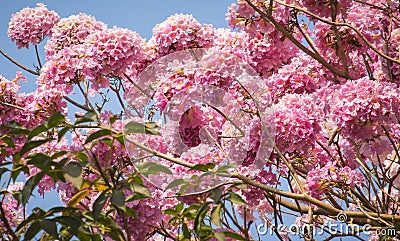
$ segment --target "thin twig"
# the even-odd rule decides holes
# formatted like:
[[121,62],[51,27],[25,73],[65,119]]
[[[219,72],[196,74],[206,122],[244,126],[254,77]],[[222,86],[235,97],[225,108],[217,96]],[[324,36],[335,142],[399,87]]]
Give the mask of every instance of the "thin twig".
[[28,68],[19,63],[13,59],[5,53],[0,49],[0,53],[9,60],[16,65],[21,68],[30,73],[35,75],[39,75],[39,73]]

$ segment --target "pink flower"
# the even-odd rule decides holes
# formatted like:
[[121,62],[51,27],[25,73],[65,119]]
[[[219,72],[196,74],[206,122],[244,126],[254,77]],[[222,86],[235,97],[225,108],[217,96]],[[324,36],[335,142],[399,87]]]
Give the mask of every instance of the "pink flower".
[[80,14],[71,16],[67,18],[63,18],[56,24],[54,26],[52,30],[53,32],[50,40],[46,43],[45,48],[46,56],[46,60],[48,60],[55,54],[65,48],[72,45],[76,45],[83,44],[87,36],[92,33],[98,31],[102,31],[108,28],[107,27],[106,24],[96,20],[94,17],[81,13]]
[[57,13],[53,11],[49,11],[44,4],[38,3],[36,8],[25,8],[18,12],[12,15],[11,19],[9,23],[8,31],[8,35],[12,41],[15,41],[19,49],[24,47],[27,48],[29,47],[29,43],[36,45],[40,43],[46,36],[52,36],[52,28],[55,23],[60,19]]
[[206,25],[202,26],[192,15],[179,14],[175,14],[163,22],[157,25],[153,29],[153,36],[149,41],[149,45],[157,46],[158,54],[161,56],[163,56],[173,52],[179,51],[190,48],[194,48],[209,47],[212,45],[214,36],[214,28],[210,25]]

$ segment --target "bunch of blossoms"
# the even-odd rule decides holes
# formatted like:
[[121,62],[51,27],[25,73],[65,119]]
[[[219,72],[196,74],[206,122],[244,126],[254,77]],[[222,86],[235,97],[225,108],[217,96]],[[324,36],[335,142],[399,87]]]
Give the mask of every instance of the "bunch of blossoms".
[[250,40],[250,38],[249,34],[243,31],[232,31],[231,29],[225,28],[219,28],[215,30],[214,48],[215,47],[232,54],[241,59],[245,59],[246,56],[248,56],[246,47],[248,44]]
[[310,151],[314,148],[316,139],[321,130],[320,123],[320,118],[318,115],[322,111],[314,103],[313,96],[304,94],[287,94],[280,99],[278,103],[274,105],[275,114],[276,136],[275,140],[277,148],[286,154],[290,157],[300,156],[305,157],[309,155]]
[[259,34],[251,39],[247,47],[248,51],[248,55],[247,58],[250,65],[259,73],[264,76],[269,76],[271,72],[275,72],[284,64],[289,62],[296,54],[298,50],[291,41],[287,40],[281,41],[274,38],[266,34]]
[[[226,14],[229,25],[232,29],[240,29],[250,34],[251,37],[255,37],[261,33],[269,36],[275,40],[278,40],[281,36],[280,34],[272,24],[264,20],[261,15],[257,12],[244,0],[239,0],[228,7],[228,13]],[[279,24],[285,26],[290,18],[290,10],[283,6],[274,2],[272,8],[272,15]],[[254,5],[258,7],[264,6],[269,8],[269,3],[261,0],[251,0],[250,2]],[[283,1],[288,4],[290,4],[293,2],[290,0]]]
[[98,74],[105,76],[120,76],[131,62],[138,63],[142,63],[146,60],[146,56],[144,52],[145,46],[145,41],[141,38],[139,34],[133,31],[126,29],[114,27],[115,28],[97,31],[90,35],[85,39],[85,43],[93,46],[97,60],[99,64],[100,68],[94,71]]
[[[399,110],[400,102],[398,97],[400,93],[395,84],[370,80],[367,78],[363,78],[356,81],[350,81],[338,87],[333,88],[327,100],[330,110],[330,116],[340,130],[341,135],[345,138],[353,142],[360,144],[360,152],[368,156],[373,153],[382,154],[393,149],[385,132],[385,128],[388,133],[392,133],[396,127],[400,116]],[[396,142],[399,136],[392,136]]]
[[[18,71],[16,78],[12,81],[0,76],[0,91],[1,89],[0,99],[1,103],[0,108],[0,125],[6,125],[13,121],[17,122],[26,128],[33,128],[40,124],[54,112],[57,111],[63,111],[64,103],[62,103],[60,98],[56,99],[52,97],[54,93],[49,90],[45,91],[36,90],[36,91],[27,94],[23,93],[18,93],[21,87],[17,80],[21,80],[25,81],[25,77]],[[21,148],[25,141],[25,137],[21,135],[11,135],[15,148],[10,148],[6,147],[7,154],[0,154],[0,161],[5,160],[6,156],[12,155]],[[4,134],[8,131],[5,129],[0,132]]]
[[77,15],[73,15],[67,18],[62,18],[52,29],[52,34],[51,39],[47,42],[45,46],[46,60],[51,59],[53,55],[65,48],[74,45],[78,45],[83,44],[87,36],[94,32],[98,31],[102,31],[107,29],[107,25],[97,20],[94,17],[81,13]]
[[[0,75],[0,99],[1,103],[0,108],[0,124],[5,125],[7,124],[19,116],[21,112],[21,108],[23,108],[25,95],[18,93],[21,87],[16,81],[11,81]],[[14,106],[18,106],[19,108],[15,108]],[[14,80],[18,80],[18,76],[17,78]],[[19,75],[22,73],[18,73]]]
[[[130,234],[130,239],[134,241],[151,240],[151,238],[155,233],[155,227],[159,227],[164,221],[169,219],[170,217],[163,213],[163,211],[169,208],[173,208],[177,203],[176,199],[170,197],[174,194],[169,191],[165,191],[155,188],[148,184],[151,195],[149,198],[138,200],[129,203],[126,205],[135,210],[136,217],[128,217],[124,220],[120,216],[116,218],[116,223],[122,227],[126,227],[129,229],[123,231],[127,234]],[[170,234],[177,234],[177,230],[171,225],[164,224],[164,228],[166,228]],[[125,196],[127,197],[135,193],[128,190],[125,192]]]
[[11,19],[9,23],[8,31],[8,35],[11,40],[16,42],[18,48],[28,48],[30,43],[36,45],[40,43],[46,36],[52,36],[52,29],[53,25],[59,21],[59,17],[57,13],[53,11],[49,11],[44,4],[38,3],[36,8],[25,8],[18,12],[12,15]]
[[[23,215],[22,210],[19,206],[18,202],[13,196],[13,194],[22,190],[24,185],[24,183],[20,182],[16,182],[11,184],[10,184],[0,197],[2,201],[0,204],[2,209],[5,211],[5,217],[4,217],[7,221],[11,228],[16,228],[24,219]],[[3,223],[3,219],[0,219],[0,238],[4,238],[2,235],[8,231],[5,224]]]
[[176,14],[171,16],[161,23],[156,25],[153,29],[153,33],[152,38],[148,41],[149,46],[155,46],[155,48],[160,57],[164,56],[168,54],[190,48],[206,48],[212,46],[214,37],[214,28],[210,25],[206,25],[202,26],[192,15],[182,14]]
[[[341,55],[339,47],[338,40],[335,35],[335,32],[331,29],[331,25],[317,21],[314,25],[314,29],[312,35],[314,39],[314,45],[320,54],[326,59],[335,67],[339,69],[344,69],[344,62],[346,63],[348,70],[350,76],[355,79],[363,77],[367,75],[367,66],[364,60],[369,60],[367,56],[370,55],[373,60],[377,56],[374,52],[368,51],[369,49],[355,32],[344,27],[338,28],[339,35],[341,36],[341,45],[344,53],[344,57]],[[344,82],[347,80],[343,79],[340,81]]]
[[[342,69],[347,66],[349,74],[354,80],[366,76],[368,72],[371,77],[373,72],[382,69],[387,79],[391,82],[396,81],[397,77],[397,65],[381,57],[354,31],[347,27],[336,27],[341,40],[340,45],[333,27],[318,20],[314,19],[314,29],[311,35],[315,38],[314,43],[320,54],[331,62],[333,66]],[[398,19],[399,15],[394,1],[371,1],[367,4],[355,2],[348,6],[346,11],[337,11],[336,21],[346,22],[356,28],[363,37],[378,51],[396,59],[398,58],[398,54],[396,37],[391,36],[392,32],[397,33],[392,29],[398,28],[399,24]],[[340,8],[344,6],[339,3]],[[343,21],[337,19],[345,19]]]
[[[384,75],[386,79],[390,82],[395,82],[396,84],[400,84],[400,64],[394,63],[385,59],[381,58],[381,67]],[[388,40],[387,55],[392,58],[398,60],[400,60],[400,28],[394,29],[391,33],[390,39]]]
[[329,191],[329,187],[338,188],[349,187],[353,188],[357,186],[362,184],[365,180],[363,174],[354,169],[352,169],[348,166],[342,166],[334,161],[333,162],[329,162],[324,165],[314,169],[307,173],[305,187],[308,193],[312,196],[320,199],[325,192]]
[[[300,6],[315,14],[319,16],[324,17],[329,19],[331,16],[331,7],[332,9],[331,1],[323,1],[303,0],[299,0],[298,3]],[[351,6],[352,2],[351,0],[340,0],[338,1],[334,1],[335,5],[334,7],[337,12],[345,12]]]
[[[359,30],[369,42],[373,43],[375,46],[379,47],[382,43],[382,34],[387,31],[388,25],[386,13],[378,9],[368,5],[357,2],[353,2],[348,9],[346,15],[346,21]],[[385,1],[370,1],[373,2],[387,2]],[[371,3],[375,5],[377,3]]]
[[[283,37],[280,32],[276,30],[272,24],[265,20],[244,0],[240,0],[228,7],[227,19],[230,27],[239,29],[249,34],[249,38],[245,48],[247,52],[244,57],[255,70],[262,75],[269,76],[271,71],[277,71],[283,64],[288,63],[293,56],[295,56],[298,50],[291,41]],[[272,14],[277,22],[284,26],[288,24],[291,17],[288,8],[282,6],[278,4],[273,6]],[[253,4],[257,6],[261,6],[265,3],[262,1],[252,1]],[[291,3],[291,1],[286,2]]]
[[68,95],[72,90],[74,85],[86,79],[93,81],[97,80],[93,69],[102,68],[97,60],[96,52],[93,46],[81,44],[82,45],[72,45],[61,50],[52,56],[41,69],[40,76],[38,77],[37,84],[41,87],[54,90],[64,96]]
[[285,65],[280,68],[277,73],[275,73],[267,79],[267,84],[271,91],[274,97],[274,102],[278,102],[284,95],[293,93],[297,94],[312,93],[323,86],[327,84],[328,73],[318,62],[309,56],[303,54],[299,54],[298,56],[292,59],[290,64]]

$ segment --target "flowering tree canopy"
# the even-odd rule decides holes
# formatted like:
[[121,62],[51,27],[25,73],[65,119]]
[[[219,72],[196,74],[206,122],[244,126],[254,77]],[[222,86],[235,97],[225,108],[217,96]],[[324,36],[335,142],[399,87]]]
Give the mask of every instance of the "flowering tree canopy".
[[[238,0],[227,9],[226,17],[230,28],[218,28],[198,22],[192,15],[175,14],[153,28],[153,36],[147,41],[131,30],[107,25],[84,13],[63,18],[42,4],[12,14],[7,35],[20,48],[34,48],[38,54],[38,44],[44,41],[45,60],[37,56],[37,69],[28,69],[0,50],[2,55],[33,76],[25,76],[18,70],[13,81],[0,76],[0,180],[5,183],[0,192],[0,238],[6,240],[29,240],[40,236],[42,240],[234,240],[268,240],[272,234],[281,240],[291,240],[295,235],[305,240],[339,239],[345,237],[374,240],[398,240],[400,234],[400,2],[392,0],[332,0],[320,1],[298,0]],[[41,196],[50,191],[57,191],[64,206],[26,211],[26,206],[36,189]],[[34,76],[38,88],[29,93],[20,93],[21,81],[33,81]],[[16,182],[23,176],[27,177],[25,182]]]

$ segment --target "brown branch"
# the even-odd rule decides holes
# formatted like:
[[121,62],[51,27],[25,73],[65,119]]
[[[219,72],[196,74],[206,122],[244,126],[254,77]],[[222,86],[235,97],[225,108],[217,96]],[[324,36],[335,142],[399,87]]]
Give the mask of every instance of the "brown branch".
[[[298,6],[289,4],[276,0],[274,0],[278,3],[284,6],[288,7],[293,8],[306,14],[320,21],[330,25],[347,27],[351,29],[357,33],[357,34],[366,44],[369,47],[375,52],[382,57],[391,61],[395,63],[400,64],[400,60],[395,59],[383,53],[376,48],[373,44],[369,42],[363,34],[355,27],[347,23],[338,23],[327,20]],[[263,15],[267,15],[261,11],[260,10],[255,8],[260,14],[263,13]],[[245,1],[249,3],[249,4],[253,6],[255,6],[248,2],[250,1],[248,0]]]
[[347,79],[351,79],[351,77],[343,73],[331,65],[325,60],[317,53],[313,52],[303,45],[294,37],[281,25],[271,16],[265,13],[259,9],[248,0],[245,1],[256,11],[260,14],[260,16],[266,20],[271,22],[282,34],[293,42],[296,46],[316,60],[336,75]]
[[70,103],[84,110],[88,111],[92,111],[92,109],[91,109],[86,106],[80,104],[66,96],[63,98],[68,101]]
[[4,52],[0,49],[0,53],[10,61],[19,67],[30,73],[35,75],[39,75],[39,73],[28,68],[19,63],[9,56]]
[[[297,194],[277,189],[268,186],[260,183],[247,177],[241,175],[236,173],[231,176],[240,180],[241,180],[245,183],[261,189],[265,191],[289,198],[301,201],[304,201],[314,205],[324,210],[325,214],[328,214],[332,216],[336,216],[337,214],[342,213],[346,214],[349,218],[367,218],[367,215],[374,218],[380,218],[385,221],[400,222],[400,215],[380,214],[372,212],[344,211],[331,206],[323,202],[308,195],[302,194]],[[298,205],[292,204],[296,207]]]

